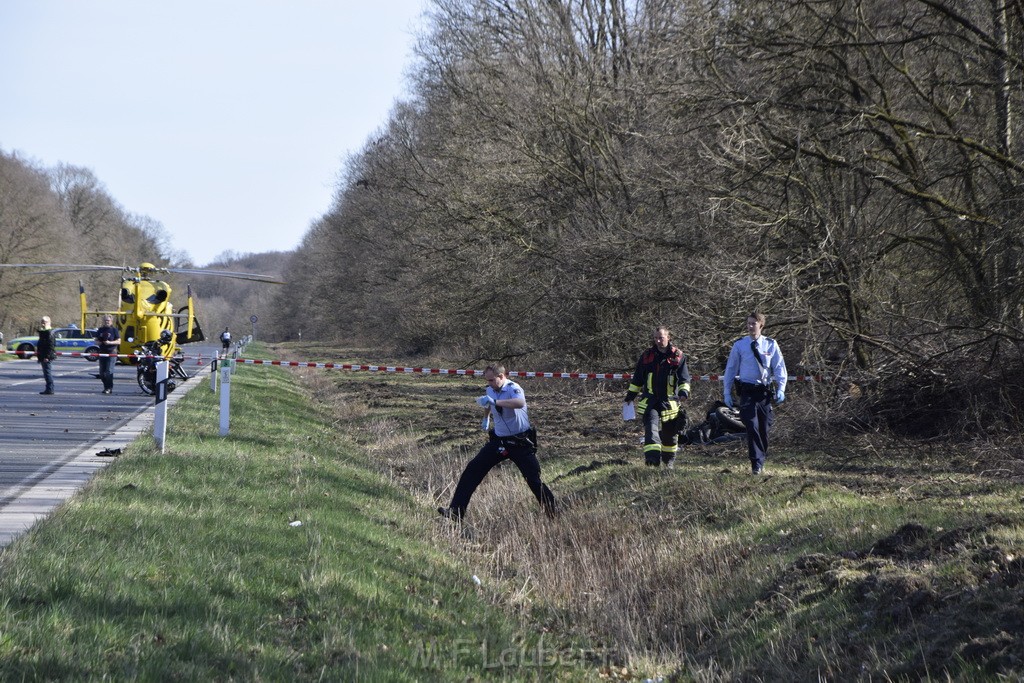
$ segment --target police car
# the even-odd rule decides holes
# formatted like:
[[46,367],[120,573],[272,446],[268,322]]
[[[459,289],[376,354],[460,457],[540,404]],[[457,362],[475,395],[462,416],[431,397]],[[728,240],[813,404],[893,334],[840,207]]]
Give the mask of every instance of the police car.
[[[53,329],[55,351],[63,353],[68,352],[99,353],[100,349],[95,340],[96,328],[80,329],[74,326]],[[34,335],[17,337],[6,342],[6,349],[23,359],[32,358],[35,354],[38,341],[38,334]],[[97,356],[86,357],[91,361],[97,361]]]

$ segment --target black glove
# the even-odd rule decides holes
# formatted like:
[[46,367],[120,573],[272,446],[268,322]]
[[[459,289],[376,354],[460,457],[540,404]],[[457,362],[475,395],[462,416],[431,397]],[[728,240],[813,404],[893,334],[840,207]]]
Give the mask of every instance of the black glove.
[[627,392],[623,401],[627,403],[632,401],[636,398],[637,394],[636,392],[628,391]]
[[688,399],[689,395],[689,391],[685,390],[680,390],[677,392],[677,396],[681,399],[685,400]]

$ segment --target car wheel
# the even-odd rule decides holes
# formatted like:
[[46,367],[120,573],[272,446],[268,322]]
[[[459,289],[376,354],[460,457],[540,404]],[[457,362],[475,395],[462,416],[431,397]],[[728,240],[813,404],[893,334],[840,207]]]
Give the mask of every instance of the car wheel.
[[721,406],[715,410],[715,414],[719,421],[720,426],[725,430],[736,431],[745,431],[745,427],[739,416],[739,411],[725,406]]
[[24,359],[30,359],[34,355],[35,351],[35,347],[28,343],[24,343],[19,345],[16,351],[17,357]]
[[[90,346],[85,349],[84,354],[99,354],[100,350],[98,346]],[[86,355],[87,361],[94,362],[98,361],[98,356],[92,355]]]

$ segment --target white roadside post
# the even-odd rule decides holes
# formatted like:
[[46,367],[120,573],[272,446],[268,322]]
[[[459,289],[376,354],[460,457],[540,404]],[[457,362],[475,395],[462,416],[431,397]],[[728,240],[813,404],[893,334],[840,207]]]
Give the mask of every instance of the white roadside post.
[[169,364],[167,360],[161,360],[156,363],[156,382],[154,394],[155,398],[154,435],[155,443],[160,452],[164,454],[167,419],[167,384]]
[[221,387],[220,410],[220,435],[224,436],[228,435],[230,418],[230,384],[233,361],[226,359],[222,362],[221,369]]

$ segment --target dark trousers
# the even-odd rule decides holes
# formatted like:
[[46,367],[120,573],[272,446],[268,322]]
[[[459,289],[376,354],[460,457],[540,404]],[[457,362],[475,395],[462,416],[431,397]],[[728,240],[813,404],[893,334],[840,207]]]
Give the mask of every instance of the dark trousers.
[[489,471],[506,459],[512,461],[518,468],[531,490],[547,514],[552,514],[555,510],[555,500],[551,490],[541,481],[540,464],[536,454],[536,448],[532,446],[503,446],[500,438],[491,438],[466,466],[459,480],[451,502],[452,513],[460,518],[464,516],[471,497]]
[[98,360],[99,366],[99,375],[105,390],[112,390],[113,386],[113,370],[117,360],[115,357],[105,357],[101,356]]
[[54,388],[52,369],[52,361],[45,359],[41,359],[40,362],[42,369],[45,385],[45,390],[48,392],[53,392]]
[[[656,466],[662,463],[668,465],[674,461],[678,448],[678,441],[679,425],[682,424],[685,428],[686,421],[685,417],[678,417],[672,420],[663,420],[658,410],[653,407],[648,407],[644,414],[644,425],[645,429],[644,446],[645,465]],[[684,414],[680,407],[680,416]]]
[[773,411],[771,403],[771,395],[769,390],[756,390],[741,391],[740,418],[746,428],[748,443],[748,450],[752,469],[757,470],[763,468],[768,455],[769,434],[773,421]]

